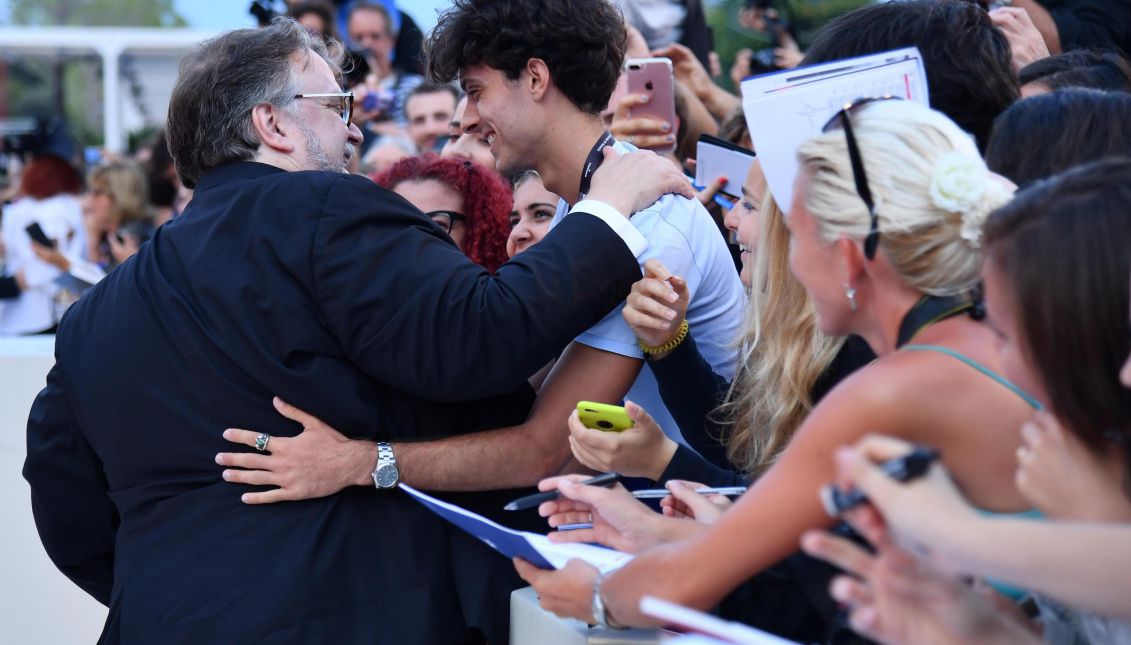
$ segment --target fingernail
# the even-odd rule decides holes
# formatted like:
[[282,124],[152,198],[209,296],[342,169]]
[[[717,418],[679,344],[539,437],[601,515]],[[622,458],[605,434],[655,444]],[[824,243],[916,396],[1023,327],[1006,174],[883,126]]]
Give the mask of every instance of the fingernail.
[[223,465],[223,454],[217,454],[215,457],[215,462],[220,465]]
[[230,480],[231,476],[231,471],[229,470],[224,470],[222,473],[222,478],[226,480]]
[[675,138],[674,135],[669,134],[669,135],[666,136],[665,139],[667,142],[673,142]]
[[668,123],[664,123],[662,126],[662,131],[667,132],[671,130],[671,125]]
[[676,315],[676,311],[668,310],[665,312],[665,316],[670,320],[674,319]]
[[250,494],[245,494],[241,495],[241,501],[244,503],[248,503]]
[[227,429],[222,433],[223,438],[227,439],[231,439],[232,437],[232,429]]
[[719,178],[720,183],[724,185],[729,181],[727,177],[724,176]]

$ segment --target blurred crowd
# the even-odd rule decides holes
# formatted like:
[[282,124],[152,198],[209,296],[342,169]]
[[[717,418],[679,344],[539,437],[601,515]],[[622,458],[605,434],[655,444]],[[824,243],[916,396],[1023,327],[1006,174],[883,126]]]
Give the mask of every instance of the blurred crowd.
[[[541,490],[560,489],[565,499],[542,506],[552,527],[582,523],[588,528],[553,533],[553,540],[595,542],[637,554],[633,562],[606,576],[578,560],[555,572],[515,564],[549,611],[608,626],[652,625],[637,604],[649,592],[806,642],[960,643],[975,642],[1131,643],[1131,125],[1131,9],[1126,2],[913,0],[848,7],[825,24],[798,27],[796,2],[747,2],[738,15],[744,26],[772,35],[769,53],[742,50],[726,72],[714,54],[701,2],[622,1],[624,59],[666,58],[674,70],[674,120],[639,115],[649,96],[632,92],[623,72],[599,115],[615,140],[658,153],[692,176],[702,134],[756,153],[736,85],[752,72],[822,63],[917,45],[926,67],[931,108],[877,96],[845,106],[790,159],[755,158],[738,191],[725,191],[727,176],[695,188],[713,239],[684,231],[694,260],[679,266],[661,256],[649,259],[620,314],[645,356],[655,407],[636,398],[635,372],[611,403],[623,401],[634,426],[618,434],[586,427],[574,412],[567,421],[570,464],[554,473],[609,472],[665,485],[673,492],[657,513],[619,485],[608,489],[576,485],[586,476],[570,473],[540,481]],[[289,15],[328,44],[344,41],[346,117],[364,136],[350,167],[423,211],[475,263],[491,272],[538,243],[575,200],[549,191],[536,171],[509,172],[499,148],[467,86],[425,79],[421,30],[394,3],[292,2]],[[0,335],[50,333],[69,304],[128,259],[190,200],[160,135],[131,158],[110,159],[82,174],[68,159],[40,154],[24,165],[4,205]],[[901,484],[878,467],[926,445],[938,453],[921,478]],[[801,169],[792,204],[779,204],[768,189],[764,167],[797,161]],[[826,510],[817,492],[834,481],[838,491],[863,490],[871,503]],[[738,500],[696,493],[698,487],[748,485]],[[555,371],[553,362],[528,379],[534,397]]]

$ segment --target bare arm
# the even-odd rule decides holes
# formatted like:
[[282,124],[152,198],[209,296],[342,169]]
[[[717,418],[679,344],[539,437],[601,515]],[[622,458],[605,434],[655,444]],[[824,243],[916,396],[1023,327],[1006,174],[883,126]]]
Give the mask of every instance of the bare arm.
[[976,513],[961,496],[942,468],[934,467],[926,477],[907,484],[898,483],[884,475],[871,463],[902,455],[911,449],[911,445],[885,437],[870,437],[838,455],[838,469],[842,483],[851,483],[864,491],[883,516],[889,530],[902,541],[920,545],[937,565],[965,574],[989,577],[1020,587],[1036,590],[1093,612],[1131,619],[1131,565],[1126,556],[1131,546],[1131,525],[1111,523],[1058,522],[1006,517],[987,517]]
[[[521,425],[423,442],[393,443],[402,481],[423,489],[466,491],[508,488],[532,485],[545,476],[558,472],[570,456],[568,418],[578,401],[620,402],[639,372],[643,361],[599,350],[577,343],[571,343],[556,363],[538,397],[528,420]],[[376,462],[376,446],[374,441],[348,438],[315,417],[276,399],[275,405],[281,414],[302,424],[303,432],[295,437],[272,437],[267,453],[219,453],[216,463],[230,467],[223,475],[228,482],[280,486],[270,491],[244,494],[245,503],[268,503],[328,496],[352,485],[372,485],[371,475]],[[257,432],[253,430],[228,429],[223,436],[230,441],[255,447]]]
[[879,402],[870,399],[864,388],[835,389],[807,419],[775,466],[762,476],[745,495],[708,530],[684,542],[662,546],[642,554],[604,582],[602,587],[606,605],[618,623],[633,625],[652,624],[636,608],[643,593],[650,593],[706,611],[744,580],[796,550],[804,530],[828,526],[833,522],[821,508],[817,491],[835,475],[832,454],[837,447],[862,436],[870,425],[889,424],[893,415],[876,413]]
[[570,344],[555,365],[539,393],[529,419],[522,425],[425,442],[393,443],[403,480],[410,485],[431,490],[485,490],[534,485],[539,479],[558,472],[570,456],[567,419],[579,400],[616,403],[622,399],[641,369],[642,361],[593,348],[575,342]]
[[1114,524],[1043,522],[1034,520],[978,517],[967,526],[956,526],[951,544],[943,557],[961,571],[1001,580],[1025,588],[1037,590],[1088,611],[1131,620],[1131,563],[1126,556],[1131,550],[1131,526]]

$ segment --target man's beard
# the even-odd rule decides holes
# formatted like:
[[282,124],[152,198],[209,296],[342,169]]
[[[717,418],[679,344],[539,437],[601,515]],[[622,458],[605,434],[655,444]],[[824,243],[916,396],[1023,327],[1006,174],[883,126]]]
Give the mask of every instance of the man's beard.
[[310,163],[314,165],[317,170],[342,173],[349,173],[348,164],[353,158],[356,153],[356,147],[347,143],[345,147],[345,158],[337,163],[332,161],[318,143],[317,137],[313,130],[300,123],[299,127],[303,134],[306,141],[305,145]]

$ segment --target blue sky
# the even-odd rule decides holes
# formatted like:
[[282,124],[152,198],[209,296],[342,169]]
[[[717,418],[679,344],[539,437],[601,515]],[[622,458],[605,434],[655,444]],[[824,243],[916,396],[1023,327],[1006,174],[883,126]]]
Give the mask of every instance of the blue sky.
[[[247,10],[251,0],[174,0],[175,7],[180,14],[185,17],[191,27],[200,29],[217,30],[254,26],[255,22]],[[400,3],[402,10],[410,14],[423,30],[427,31],[435,22],[436,9],[448,6],[450,0],[412,0]]]

